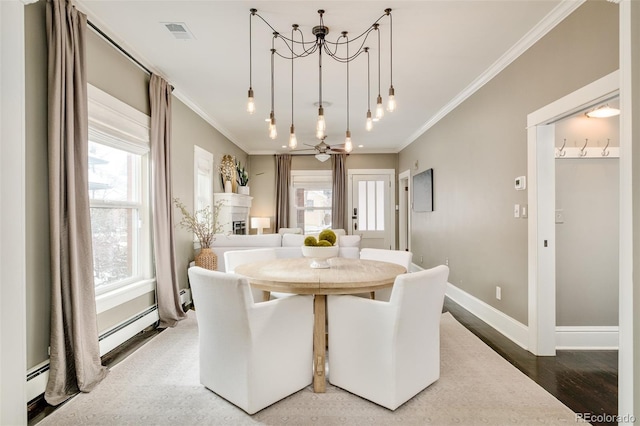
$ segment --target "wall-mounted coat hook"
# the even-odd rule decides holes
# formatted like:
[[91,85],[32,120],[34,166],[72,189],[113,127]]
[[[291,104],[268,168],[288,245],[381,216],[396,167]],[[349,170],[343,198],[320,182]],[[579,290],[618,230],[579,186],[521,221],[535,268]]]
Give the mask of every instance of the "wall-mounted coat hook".
[[560,157],[564,157],[566,155],[566,151],[564,151],[564,150],[566,143],[566,138],[563,139],[563,143],[562,145],[558,150],[556,154],[556,156]]
[[610,152],[607,149],[610,143],[610,139],[607,139],[607,143],[603,149],[601,153],[601,155],[605,157],[608,156]]
[[588,139],[585,139],[585,143],[583,147],[580,150],[580,156],[583,157],[587,155],[587,151],[585,150],[587,146],[588,142]]

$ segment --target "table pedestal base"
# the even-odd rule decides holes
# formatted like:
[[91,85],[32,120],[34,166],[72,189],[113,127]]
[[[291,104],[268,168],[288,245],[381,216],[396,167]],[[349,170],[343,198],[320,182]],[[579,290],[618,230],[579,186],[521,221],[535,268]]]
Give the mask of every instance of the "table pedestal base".
[[326,295],[322,294],[316,294],[314,300],[314,321],[313,360],[314,367],[313,382],[314,392],[323,394],[326,390],[326,373],[325,369],[326,349]]

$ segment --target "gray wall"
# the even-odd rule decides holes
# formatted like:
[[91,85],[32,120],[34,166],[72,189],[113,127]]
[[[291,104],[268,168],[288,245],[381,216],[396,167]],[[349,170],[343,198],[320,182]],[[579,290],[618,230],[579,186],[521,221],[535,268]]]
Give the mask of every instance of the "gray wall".
[[[173,196],[180,199],[187,206],[193,208],[194,204],[194,144],[214,155],[214,192],[223,192],[217,170],[223,155],[230,154],[243,163],[247,163],[247,154],[230,141],[174,96],[172,100],[172,146],[171,150],[172,172],[172,184]],[[179,275],[180,288],[188,288],[187,271],[188,264],[194,257],[192,233],[177,226],[175,232],[177,266]],[[180,212],[176,208],[174,220],[177,224],[181,220]]]
[[[26,272],[27,334],[27,369],[48,359],[50,312],[50,277],[48,203],[47,128],[47,55],[45,25],[45,2],[39,2],[25,7],[25,35],[26,39],[25,66],[26,100],[25,104],[26,124],[26,207],[27,215],[25,219],[26,230],[27,268]],[[34,259],[39,260],[34,266]]]
[[[619,158],[602,158],[590,158],[556,159],[556,209],[562,209],[563,222],[556,224],[556,324],[560,326],[618,326],[619,238],[619,201],[620,177]],[[619,146],[619,117],[604,119],[591,119],[581,115],[558,122],[555,126],[556,146],[562,146],[563,138],[567,140],[566,146],[583,146],[586,137],[590,146],[605,147],[607,139],[611,140],[610,146]]]
[[[526,118],[529,113],[617,69],[618,65],[618,6],[608,2],[587,2],[482,88],[410,145],[399,153],[399,171],[411,169],[412,175],[428,168],[434,168],[435,212],[412,214],[411,242],[415,260],[424,255],[423,267],[431,267],[449,261],[451,283],[524,324],[527,324],[527,220],[513,218],[513,204],[527,204],[527,191],[514,191],[514,177],[527,174]],[[495,286],[502,286],[502,301],[495,298]],[[416,158],[420,165],[419,171],[412,168]]]
[[[26,224],[27,258],[30,266],[27,271],[27,368],[31,368],[48,359],[50,308],[50,274],[49,251],[47,144],[47,82],[47,54],[45,24],[45,1],[41,1],[25,7],[26,57],[26,185]],[[197,144],[213,153],[218,161],[223,154],[232,154],[245,163],[248,156],[182,103],[173,97],[173,127],[172,164],[174,196],[180,198],[188,206],[193,206],[193,145]],[[148,89],[149,75],[125,57],[92,30],[87,30],[87,69],[88,82],[146,114],[150,113]],[[154,304],[154,294],[151,292],[98,315],[98,327],[101,332],[118,324]],[[180,289],[188,287],[186,270],[189,260],[193,259],[193,248],[190,234],[177,228],[177,259]],[[214,189],[220,190],[220,183],[216,181]]]
[[[250,171],[250,182],[252,201],[251,216],[266,216],[271,217],[272,228],[263,232],[276,232],[273,225],[275,212],[275,160],[273,155],[253,155],[249,157]],[[394,169],[397,176],[398,170],[398,154],[351,154],[347,157],[346,164],[347,170],[352,169]],[[307,156],[293,155],[292,160],[292,170],[331,170],[331,161],[320,162],[311,155]],[[255,229],[250,231],[255,234]]]

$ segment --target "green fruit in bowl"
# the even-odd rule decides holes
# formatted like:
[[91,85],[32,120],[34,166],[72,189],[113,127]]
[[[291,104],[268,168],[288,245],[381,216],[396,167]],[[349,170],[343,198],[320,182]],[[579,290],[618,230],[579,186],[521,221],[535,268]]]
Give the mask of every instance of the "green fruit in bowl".
[[324,240],[319,240],[317,244],[318,247],[331,247],[332,245],[330,241]]
[[326,241],[330,243],[329,245],[334,245],[337,239],[336,235],[333,231],[329,229],[324,229],[326,230],[321,231],[318,237],[319,241]]
[[307,236],[304,241],[304,245],[307,246],[317,246],[318,244],[318,242],[314,236]]

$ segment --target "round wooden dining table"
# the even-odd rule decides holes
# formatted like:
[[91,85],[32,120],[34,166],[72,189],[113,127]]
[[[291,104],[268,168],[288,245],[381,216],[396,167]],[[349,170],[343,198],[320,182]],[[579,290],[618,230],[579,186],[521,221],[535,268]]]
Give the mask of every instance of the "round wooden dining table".
[[279,292],[314,295],[313,384],[315,392],[321,393],[326,391],[325,363],[326,355],[326,294],[344,294],[367,293],[386,288],[392,287],[396,276],[406,272],[405,267],[392,263],[370,260],[336,257],[329,260],[330,268],[316,269],[310,267],[311,260],[306,258],[287,258],[243,264],[235,267],[235,273],[246,277],[252,287],[265,291],[266,301],[270,292]]

